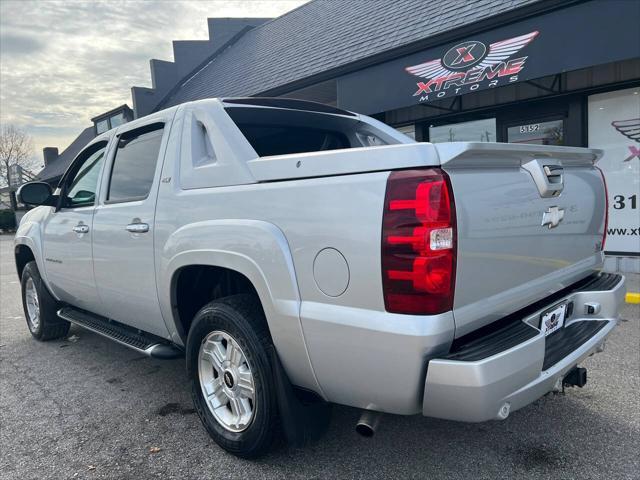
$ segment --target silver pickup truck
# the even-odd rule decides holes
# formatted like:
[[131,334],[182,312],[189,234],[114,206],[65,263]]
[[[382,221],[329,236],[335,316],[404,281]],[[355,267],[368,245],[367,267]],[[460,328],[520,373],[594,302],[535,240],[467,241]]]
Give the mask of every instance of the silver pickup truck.
[[606,186],[596,163],[602,152],[588,149],[488,143],[419,144],[375,119],[323,105],[289,99],[230,98],[196,101],[152,114],[99,135],[77,156],[54,192],[46,183],[26,183],[18,193],[23,204],[40,205],[24,215],[15,238],[15,256],[28,328],[38,341],[65,337],[72,322],[155,358],[185,357],[196,409],[209,434],[223,448],[239,456],[254,457],[266,451],[281,431],[292,441],[304,441],[326,421],[330,402],[364,410],[356,430],[371,436],[382,412],[426,416],[469,422],[503,419],[546,393],[586,383],[586,370],[577,366],[585,357],[601,350],[618,320],[618,308],[624,296],[624,277],[601,272],[607,217]]

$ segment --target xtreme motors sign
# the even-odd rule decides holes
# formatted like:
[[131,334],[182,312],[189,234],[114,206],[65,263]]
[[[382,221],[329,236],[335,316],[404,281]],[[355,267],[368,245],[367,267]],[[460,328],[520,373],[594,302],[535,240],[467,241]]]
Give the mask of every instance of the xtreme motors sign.
[[371,114],[467,94],[478,91],[611,62],[640,57],[640,43],[637,36],[637,20],[640,16],[640,2],[622,0],[592,1],[579,3],[541,15],[480,33],[475,33],[451,42],[362,69],[337,79],[338,107],[366,114]]
[[540,32],[534,31],[526,34],[492,43],[487,47],[484,43],[475,40],[463,42],[452,47],[442,57],[404,68],[407,72],[423,80],[417,82],[417,91],[412,95],[420,97],[419,102],[467,93],[479,89],[485,82],[487,87],[493,87],[518,81],[518,75],[524,68],[528,57],[518,55],[521,49],[534,40]]

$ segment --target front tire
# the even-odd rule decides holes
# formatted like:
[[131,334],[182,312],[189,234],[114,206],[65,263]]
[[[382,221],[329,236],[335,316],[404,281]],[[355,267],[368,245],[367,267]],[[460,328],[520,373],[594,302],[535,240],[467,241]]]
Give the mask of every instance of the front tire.
[[31,261],[24,267],[21,278],[22,294],[22,299],[23,307],[29,330],[32,336],[38,340],[45,341],[65,337],[68,333],[70,327],[70,323],[58,317],[57,312],[57,303],[44,284],[35,261]]
[[187,341],[187,365],[192,387],[192,396],[196,410],[208,433],[219,446],[238,457],[254,458],[266,453],[276,438],[279,426],[276,394],[268,352],[273,346],[264,315],[257,298],[251,295],[234,295],[211,302],[203,307],[194,317]]

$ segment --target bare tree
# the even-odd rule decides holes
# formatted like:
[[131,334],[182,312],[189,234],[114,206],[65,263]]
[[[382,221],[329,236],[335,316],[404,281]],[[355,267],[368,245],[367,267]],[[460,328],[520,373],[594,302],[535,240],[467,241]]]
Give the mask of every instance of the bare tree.
[[19,185],[11,185],[10,178],[11,170],[16,168],[15,165],[28,171],[36,164],[32,156],[34,147],[32,138],[24,131],[10,124],[8,125],[3,125],[0,130],[0,187],[9,186],[12,207],[15,209],[15,200],[12,193]]

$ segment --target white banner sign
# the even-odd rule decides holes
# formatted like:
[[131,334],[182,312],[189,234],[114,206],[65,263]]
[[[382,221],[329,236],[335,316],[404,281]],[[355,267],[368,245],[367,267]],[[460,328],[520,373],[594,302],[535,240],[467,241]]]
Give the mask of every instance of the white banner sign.
[[604,171],[608,188],[609,210],[609,219],[605,252],[640,255],[640,87],[589,96],[588,105],[588,125],[589,147],[603,149],[605,153],[597,165]]

